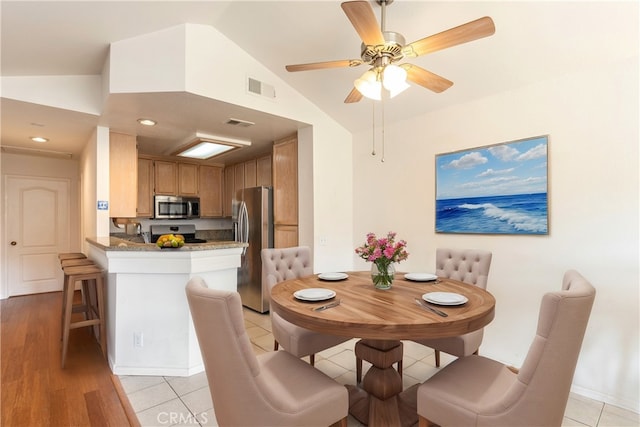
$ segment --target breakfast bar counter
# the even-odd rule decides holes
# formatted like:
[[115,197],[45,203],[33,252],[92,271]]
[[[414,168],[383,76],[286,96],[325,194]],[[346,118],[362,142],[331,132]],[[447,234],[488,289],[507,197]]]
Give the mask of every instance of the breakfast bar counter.
[[179,248],[160,249],[153,243],[137,243],[112,236],[108,237],[88,238],[87,256],[105,270],[107,337],[107,352],[109,365],[115,375],[188,376],[203,371],[204,367],[185,295],[185,285],[191,277],[200,275],[211,288],[226,290],[237,290],[237,269],[240,265],[241,253],[246,244],[231,241],[188,244]]

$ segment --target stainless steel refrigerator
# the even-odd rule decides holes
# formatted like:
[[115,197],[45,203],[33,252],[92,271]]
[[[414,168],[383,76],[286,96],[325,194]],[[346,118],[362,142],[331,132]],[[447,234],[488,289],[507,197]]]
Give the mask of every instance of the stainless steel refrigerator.
[[264,248],[273,248],[273,204],[272,189],[268,187],[253,187],[240,190],[239,189],[233,202],[233,222],[236,241],[248,243],[248,247],[244,249],[237,277],[237,289],[241,297],[243,305],[261,313],[269,311],[269,291],[262,282],[262,265],[260,252]]

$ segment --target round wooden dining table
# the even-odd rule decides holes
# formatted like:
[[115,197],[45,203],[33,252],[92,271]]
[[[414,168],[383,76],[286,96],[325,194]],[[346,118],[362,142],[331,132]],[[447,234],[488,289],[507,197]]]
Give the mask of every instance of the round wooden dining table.
[[[390,290],[375,289],[369,272],[347,272],[344,280],[323,280],[315,275],[284,281],[274,286],[271,292],[270,308],[291,323],[318,332],[361,339],[372,354],[368,360],[372,363],[363,380],[362,387],[348,385],[350,413],[362,423],[371,426],[402,426],[415,424],[418,420],[416,412],[416,386],[402,392],[402,378],[389,361],[392,352],[402,351],[401,340],[448,337],[460,335],[482,328],[494,319],[495,299],[488,291],[463,282],[445,278],[427,282],[407,281],[402,273],[397,273]],[[419,303],[424,295],[432,292],[444,292],[462,295],[468,300],[462,305],[428,305],[447,314],[446,318],[431,311]],[[335,292],[335,296],[327,300],[315,301],[302,300],[294,297],[295,292],[310,288],[318,288]],[[323,310],[315,310],[323,305],[339,301],[339,305]]]

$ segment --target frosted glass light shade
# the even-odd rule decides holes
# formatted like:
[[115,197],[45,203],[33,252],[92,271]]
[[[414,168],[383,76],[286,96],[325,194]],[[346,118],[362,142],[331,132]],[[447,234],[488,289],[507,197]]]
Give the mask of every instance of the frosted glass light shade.
[[407,75],[406,70],[398,66],[392,64],[385,67],[383,71],[383,85],[390,93],[390,97],[392,98],[408,88],[409,84],[406,83],[406,79]]
[[382,86],[381,82],[377,80],[377,74],[372,70],[368,70],[359,78],[355,80],[354,85],[359,92],[364,96],[371,99],[377,100],[381,100],[381,96]]

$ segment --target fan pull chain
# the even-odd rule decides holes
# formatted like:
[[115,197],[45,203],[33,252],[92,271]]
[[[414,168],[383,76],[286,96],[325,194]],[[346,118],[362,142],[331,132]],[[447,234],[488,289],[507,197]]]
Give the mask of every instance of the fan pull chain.
[[381,112],[382,124],[381,137],[382,153],[381,162],[384,163],[385,159],[385,124],[384,103],[384,97],[381,102]]
[[372,102],[372,124],[373,128],[372,135],[372,150],[371,155],[374,156],[376,155],[375,146],[375,102]]

